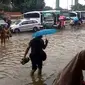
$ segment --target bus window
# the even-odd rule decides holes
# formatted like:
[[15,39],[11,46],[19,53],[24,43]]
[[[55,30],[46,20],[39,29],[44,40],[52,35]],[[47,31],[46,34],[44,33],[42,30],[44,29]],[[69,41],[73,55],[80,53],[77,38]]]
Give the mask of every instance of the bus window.
[[24,14],[24,18],[39,18],[40,17],[38,13],[31,13],[27,14]]
[[85,20],[85,12],[81,12],[81,18]]
[[44,13],[44,21],[54,20],[53,19],[53,14],[51,13]]
[[81,18],[81,14],[82,13],[78,12],[77,13],[78,18]]
[[75,17],[78,16],[74,13],[69,13],[70,17]]
[[61,14],[65,16],[65,17],[69,17],[69,13],[68,12],[66,13]]

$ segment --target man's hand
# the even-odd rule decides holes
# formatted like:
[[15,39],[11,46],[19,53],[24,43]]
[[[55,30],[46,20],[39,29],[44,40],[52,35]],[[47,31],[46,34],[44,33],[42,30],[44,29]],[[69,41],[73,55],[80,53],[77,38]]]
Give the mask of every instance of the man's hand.
[[22,60],[25,60],[26,58],[27,57],[23,57]]
[[48,43],[48,40],[46,38],[45,42]]
[[24,55],[23,59],[25,59],[28,52],[30,48],[30,45],[29,45],[26,50]]

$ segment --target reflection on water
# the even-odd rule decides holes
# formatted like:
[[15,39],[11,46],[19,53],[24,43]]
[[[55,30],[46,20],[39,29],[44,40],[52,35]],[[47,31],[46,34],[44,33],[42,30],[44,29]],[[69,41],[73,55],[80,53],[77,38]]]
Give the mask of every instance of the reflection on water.
[[59,71],[71,60],[76,53],[83,49],[85,49],[85,30],[83,29],[76,31],[69,30],[65,31],[62,31],[53,35],[47,36],[49,43],[45,51],[46,51],[47,55],[48,56],[46,61],[43,64],[43,70],[41,78],[37,77],[37,70],[36,72],[34,76],[35,77],[30,77],[31,66],[31,62],[29,61],[26,65],[22,65],[20,64],[20,60],[21,60],[24,54],[24,52],[27,46],[29,41],[30,41],[32,37],[32,33],[28,33],[14,34],[12,38],[11,37],[9,41],[7,41],[6,46],[1,46],[0,44],[0,85],[52,85],[52,82]]

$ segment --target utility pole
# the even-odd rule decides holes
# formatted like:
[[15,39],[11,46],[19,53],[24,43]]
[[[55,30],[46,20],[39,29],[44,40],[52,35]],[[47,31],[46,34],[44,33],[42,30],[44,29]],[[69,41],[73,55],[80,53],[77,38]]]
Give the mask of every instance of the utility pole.
[[60,5],[59,0],[56,0],[56,9],[60,8],[59,7],[59,3]]
[[[73,7],[74,3],[73,4],[74,0],[71,0],[71,8]],[[71,9],[71,10],[72,10],[73,9]]]
[[75,0],[75,5],[78,4],[78,0]]
[[73,7],[73,0],[71,0],[71,4]]
[[68,8],[68,0],[67,1],[67,10]]

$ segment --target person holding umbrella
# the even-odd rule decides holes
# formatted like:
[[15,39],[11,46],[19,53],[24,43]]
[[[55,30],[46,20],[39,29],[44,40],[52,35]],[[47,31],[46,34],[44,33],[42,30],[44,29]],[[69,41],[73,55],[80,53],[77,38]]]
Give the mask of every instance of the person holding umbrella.
[[59,19],[61,23],[61,28],[65,28],[65,23],[66,17],[62,15],[62,16],[59,17]]
[[24,59],[26,59],[26,56],[30,48],[31,48],[31,52],[29,57],[30,57],[32,65],[31,77],[32,76],[33,76],[35,71],[36,71],[38,67],[38,75],[41,75],[42,71],[42,64],[45,59],[46,61],[46,57],[47,57],[45,52],[42,50],[45,49],[47,47],[48,41],[46,38],[45,42],[43,41],[42,36],[38,36],[34,38],[29,42],[29,45],[26,50],[24,56],[23,60]]
[[59,31],[55,29],[45,29],[38,31],[32,34],[34,35],[32,35],[33,39],[29,42],[29,45],[26,50],[24,56],[24,57],[21,62],[22,66],[23,65],[29,61],[29,58],[26,57],[27,54],[30,48],[31,48],[31,52],[29,56],[31,60],[32,66],[31,76],[33,76],[35,71],[36,71],[38,67],[38,74],[41,75],[42,71],[42,65],[43,61],[45,61],[47,57],[46,52],[45,54],[44,50],[47,46],[48,45],[48,41],[46,37],[45,43],[43,39],[42,40],[43,35],[53,34]]

